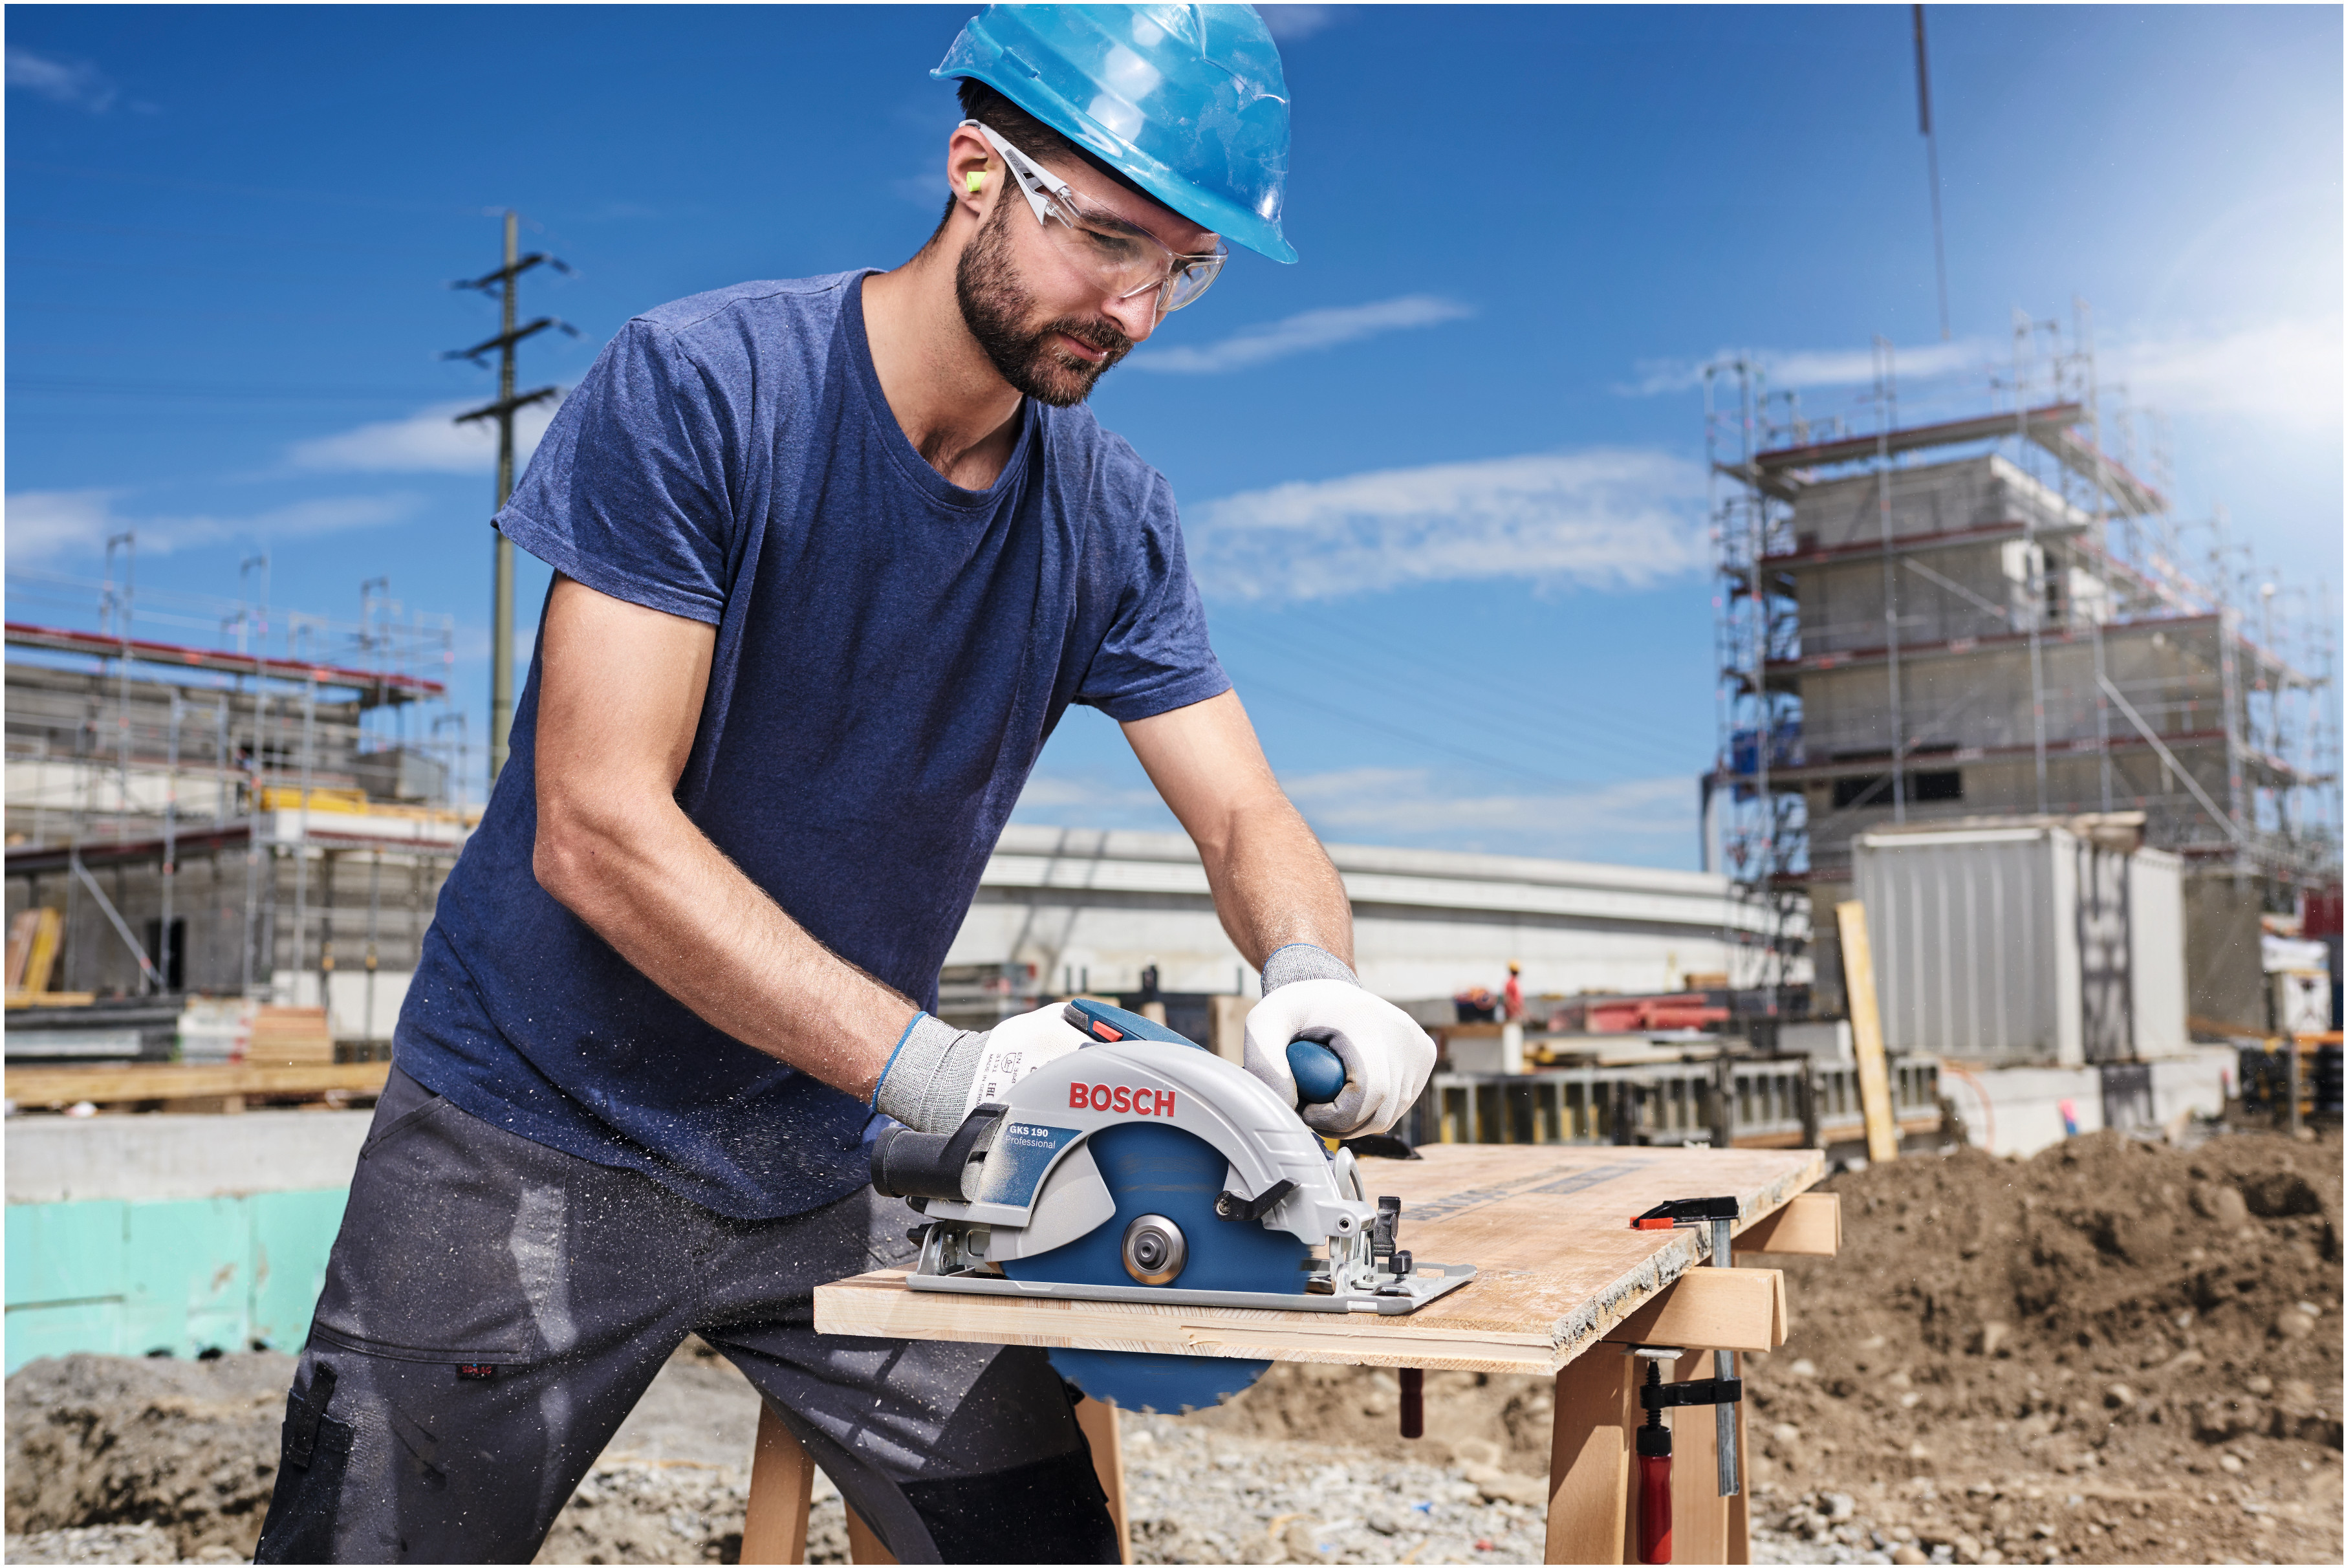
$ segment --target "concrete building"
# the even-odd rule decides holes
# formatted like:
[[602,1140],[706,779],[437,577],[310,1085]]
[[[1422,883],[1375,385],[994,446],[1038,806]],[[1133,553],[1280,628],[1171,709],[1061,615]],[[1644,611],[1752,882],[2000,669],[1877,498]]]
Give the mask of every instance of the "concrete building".
[[[1328,846],[1352,900],[1359,975],[1369,988],[1395,998],[1447,997],[1466,985],[1500,986],[1509,959],[1522,964],[1524,987],[1535,993],[1676,990],[1689,975],[1735,975],[1761,934],[1760,919],[1724,876],[1531,858],[1337,845]],[[1258,992],[1258,983],[1218,925],[1201,862],[1185,835],[1012,826],[1003,835],[947,963],[954,968],[1017,966],[1040,991],[1137,992],[1150,966],[1166,992]]]
[[2129,816],[2151,848],[2179,855],[2188,872],[2190,1015],[2230,1018],[2238,947],[2251,951],[2262,911],[2285,910],[2336,877],[2338,823],[2333,632],[2324,608],[2299,624],[2276,581],[2243,582],[2228,546],[2176,519],[2168,480],[2139,477],[2126,420],[2102,411],[2088,347],[2034,353],[2037,328],[2022,333],[2001,411],[1913,426],[1897,424],[1893,355],[1883,349],[1867,434],[1807,418],[1752,364],[1730,366],[1711,381],[1712,457],[1722,483],[1716,505],[1723,706],[1720,763],[1705,791],[1709,860],[1763,900],[1806,895],[1814,911],[1815,1008],[1826,1016],[1843,1008],[1834,907],[1852,894],[1855,842],[1874,829]]
[[[66,997],[211,993],[328,1009],[338,1039],[387,1042],[440,885],[469,834],[472,813],[458,808],[450,784],[466,762],[460,731],[449,732],[443,683],[413,673],[440,652],[377,628],[334,642],[370,664],[328,663],[328,622],[297,616],[298,658],[14,623],[6,626],[6,917],[55,909],[62,933],[45,987]],[[35,1000],[45,1024],[72,1020]]]

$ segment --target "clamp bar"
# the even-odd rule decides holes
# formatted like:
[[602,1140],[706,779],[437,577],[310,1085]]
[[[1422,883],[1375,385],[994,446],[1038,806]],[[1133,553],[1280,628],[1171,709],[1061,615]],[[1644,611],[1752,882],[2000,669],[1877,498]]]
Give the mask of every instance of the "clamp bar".
[[[1708,1224],[1712,1236],[1712,1266],[1732,1268],[1732,1229],[1742,1212],[1739,1198],[1730,1196],[1670,1200],[1630,1219],[1630,1227],[1636,1229],[1669,1229]],[[1734,1351],[1721,1349],[1716,1351],[1720,1384],[1730,1384],[1738,1391],[1733,1401],[1682,1402],[1716,1402],[1719,1495],[1731,1498],[1741,1491],[1735,1410],[1740,1382],[1735,1374]]]

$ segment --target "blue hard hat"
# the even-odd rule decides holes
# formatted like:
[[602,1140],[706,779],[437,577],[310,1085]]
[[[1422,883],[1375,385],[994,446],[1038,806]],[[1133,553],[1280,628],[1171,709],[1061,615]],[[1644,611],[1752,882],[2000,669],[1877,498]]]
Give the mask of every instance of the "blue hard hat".
[[1171,209],[1229,239],[1284,264],[1298,259],[1279,227],[1289,146],[1289,110],[1279,54],[1258,14],[1247,5],[995,5],[969,20],[932,76],[981,80],[1108,165]]

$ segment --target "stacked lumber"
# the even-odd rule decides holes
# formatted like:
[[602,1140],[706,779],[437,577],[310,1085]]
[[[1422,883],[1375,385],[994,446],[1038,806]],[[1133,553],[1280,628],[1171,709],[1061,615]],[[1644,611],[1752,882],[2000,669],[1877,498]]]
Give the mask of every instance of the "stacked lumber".
[[331,1065],[335,1059],[334,1044],[324,1007],[262,1007],[254,1017],[243,1059],[255,1066],[268,1067]]
[[159,1101],[168,1103],[228,1100],[234,1103],[210,1108],[242,1108],[243,1098],[335,1100],[337,1097],[379,1094],[387,1078],[389,1063],[276,1067],[238,1064],[198,1065],[165,1064],[81,1067],[17,1066],[5,1069],[5,1096],[19,1107],[69,1106],[85,1101],[96,1105]]
[[5,989],[8,1007],[86,1005],[91,998],[87,994],[49,992],[48,984],[62,939],[62,917],[56,909],[44,907],[21,911],[10,924],[5,947]]

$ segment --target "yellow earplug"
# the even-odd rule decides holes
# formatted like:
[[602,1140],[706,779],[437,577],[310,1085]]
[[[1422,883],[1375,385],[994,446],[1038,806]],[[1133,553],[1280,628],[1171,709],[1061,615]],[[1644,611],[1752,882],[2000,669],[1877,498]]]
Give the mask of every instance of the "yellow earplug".
[[973,170],[966,175],[966,191],[972,196],[981,194],[985,177],[984,171]]

